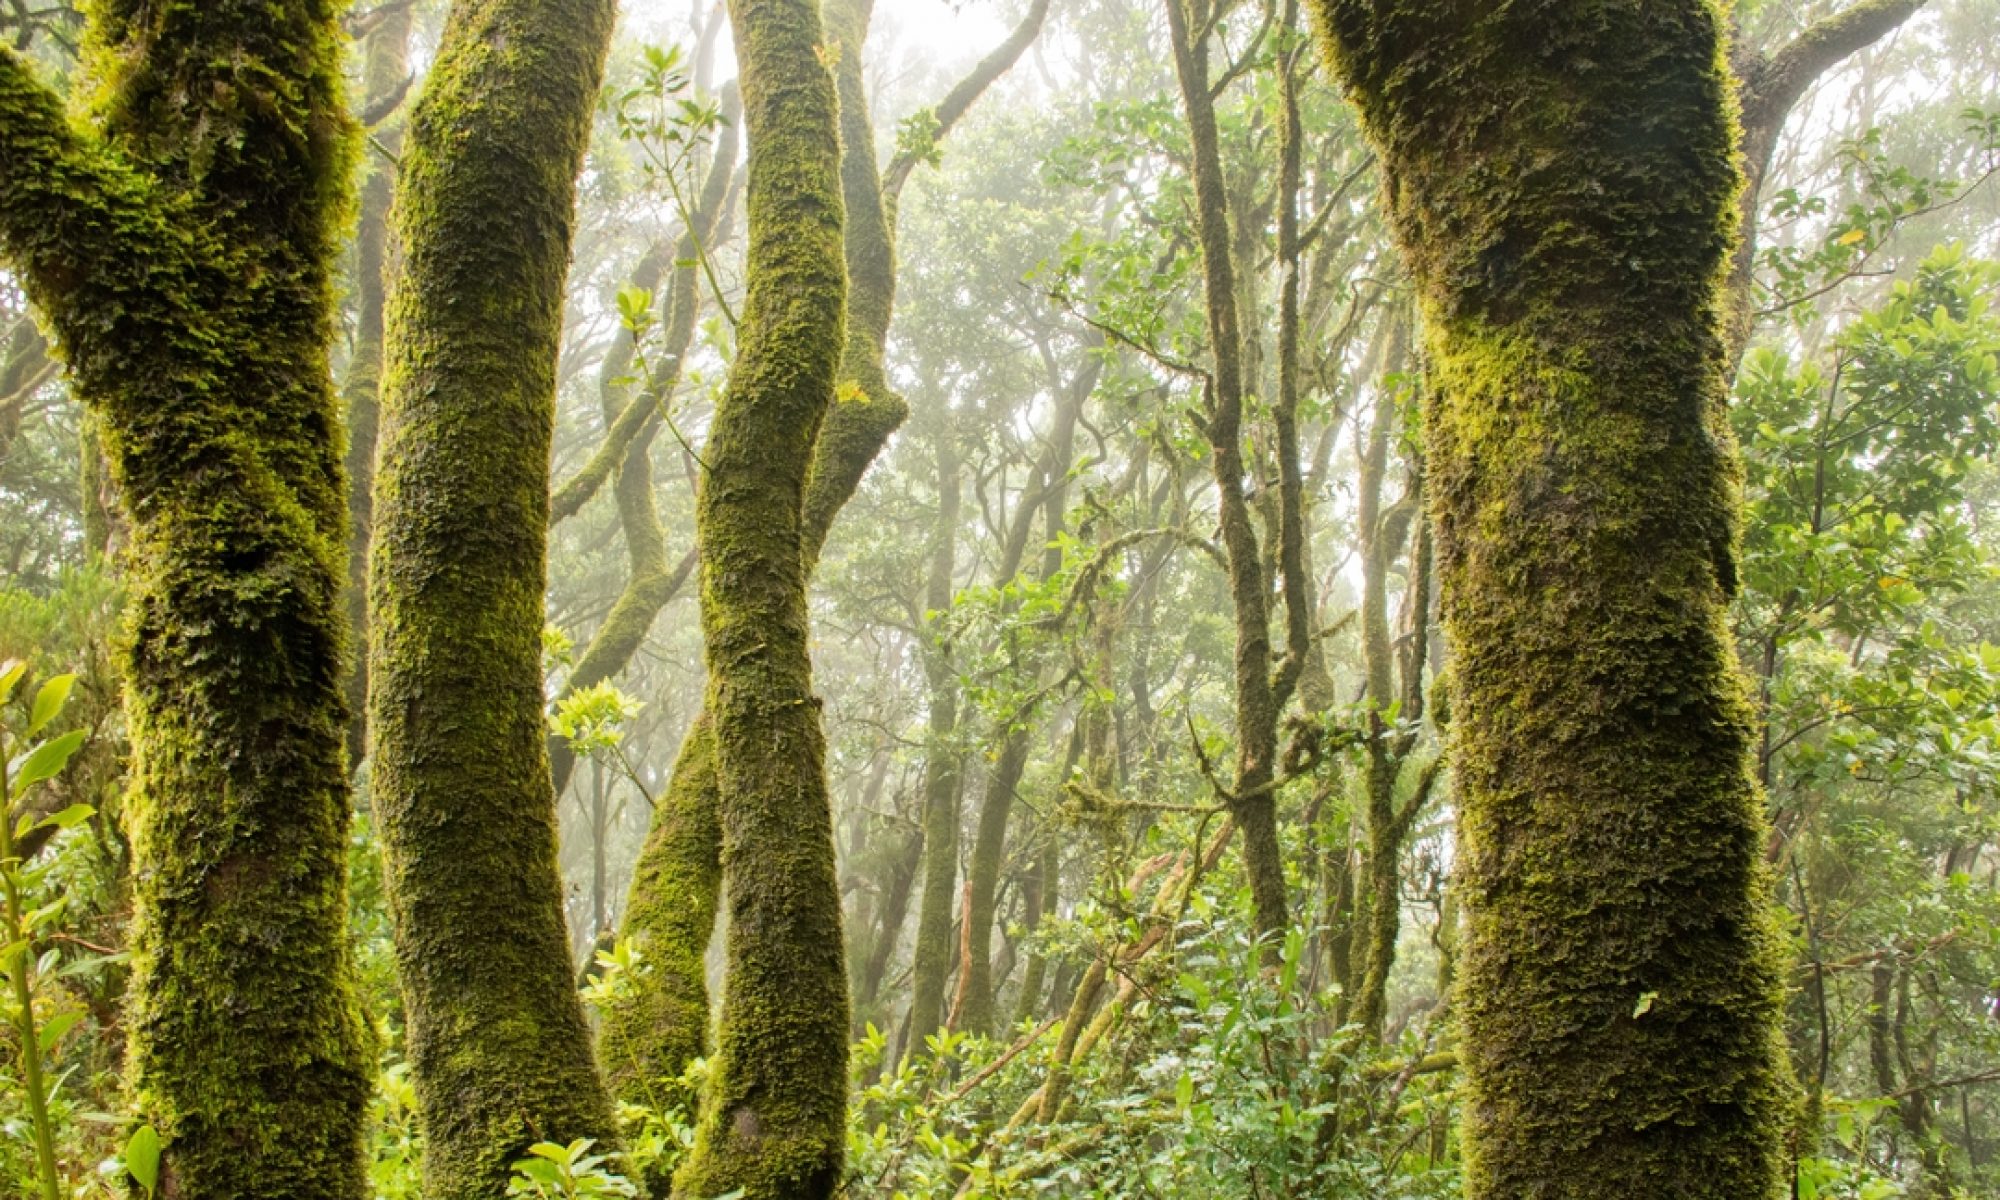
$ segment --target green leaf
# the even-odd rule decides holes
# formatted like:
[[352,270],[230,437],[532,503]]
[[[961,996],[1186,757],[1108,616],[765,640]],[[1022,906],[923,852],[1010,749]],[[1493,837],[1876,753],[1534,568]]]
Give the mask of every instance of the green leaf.
[[156,1189],[158,1184],[158,1170],[161,1153],[161,1143],[156,1130],[149,1125],[141,1125],[132,1135],[125,1146],[124,1155],[126,1169],[150,1196]]
[[81,1020],[82,1013],[77,1011],[68,1011],[57,1015],[45,1023],[39,1032],[38,1039],[41,1052],[44,1056],[48,1055],[60,1039]]
[[16,767],[12,794],[17,798],[25,793],[28,788],[58,774],[88,737],[86,731],[77,730],[43,742],[28,753]]
[[96,810],[90,805],[79,803],[66,808],[37,822],[35,828],[51,827],[61,830],[67,830],[83,823],[95,814]]
[[9,660],[0,664],[0,703],[5,703],[11,696],[13,691],[26,671],[26,664],[17,660]]
[[27,736],[32,737],[48,724],[61,710],[68,698],[77,678],[76,674],[63,674],[50,679],[38,691],[32,706],[30,721],[25,732]]

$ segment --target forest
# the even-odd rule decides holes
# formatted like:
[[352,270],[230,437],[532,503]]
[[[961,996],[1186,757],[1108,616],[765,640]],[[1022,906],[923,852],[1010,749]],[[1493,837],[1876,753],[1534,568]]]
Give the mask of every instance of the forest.
[[0,0],[0,1194],[32,1200],[1144,1200],[1995,1200],[2000,1171],[2000,0]]

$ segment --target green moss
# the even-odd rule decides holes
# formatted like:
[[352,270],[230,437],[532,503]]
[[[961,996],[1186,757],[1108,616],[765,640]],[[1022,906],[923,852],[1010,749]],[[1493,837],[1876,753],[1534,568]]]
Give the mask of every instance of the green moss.
[[1749,715],[1725,625],[1738,506],[1734,455],[1724,430],[1717,285],[1731,244],[1739,178],[1718,16],[1704,0],[1577,0],[1527,9],[1319,0],[1319,25],[1383,161],[1391,218],[1424,306],[1435,387],[1427,422],[1431,507],[1454,663],[1453,759],[1460,809],[1459,893],[1468,915],[1457,996],[1468,1076],[1466,1139],[1470,1196],[1765,1198],[1778,1194],[1789,1087],[1778,1037],[1778,952],[1759,855],[1763,820],[1749,769]]
[[344,921],[347,790],[343,750],[341,551],[345,515],[340,436],[326,360],[331,327],[330,262],[344,212],[350,139],[341,101],[336,18],[332,4],[130,4],[105,1],[89,9],[93,131],[78,131],[18,57],[0,51],[0,242],[53,329],[125,507],[130,620],[122,648],[133,755],[129,803],[135,861],[129,1068],[137,1111],[166,1138],[163,1196],[362,1196],[365,1185],[359,1146],[373,1051],[356,1007]]
[[712,1196],[740,1188],[752,1199],[831,1196],[839,1180],[845,1140],[847,995],[819,701],[812,693],[805,586],[804,491],[819,427],[833,399],[846,289],[834,85],[822,59],[820,19],[811,0],[735,0],[731,5],[750,149],[748,285],[734,370],[712,425],[696,515],[702,554],[702,615],[720,801],[728,966],[712,1077],[691,1155],[675,1182],[677,1195]]
[[612,1139],[612,1120],[571,975],[556,854],[556,817],[545,751],[540,643],[555,372],[575,189],[614,14],[609,0],[465,0],[453,6],[424,95],[412,113],[394,212],[404,263],[389,300],[370,602],[373,780],[425,1147],[425,1194],[433,1200],[495,1196],[504,1190],[510,1163],[533,1140]]
[[721,879],[719,809],[712,728],[704,716],[690,728],[638,861],[622,932],[641,954],[642,974],[604,1014],[598,1052],[618,1098],[655,1107],[676,1099],[675,1085],[689,1064],[706,1053],[709,1018],[705,958],[715,927]]

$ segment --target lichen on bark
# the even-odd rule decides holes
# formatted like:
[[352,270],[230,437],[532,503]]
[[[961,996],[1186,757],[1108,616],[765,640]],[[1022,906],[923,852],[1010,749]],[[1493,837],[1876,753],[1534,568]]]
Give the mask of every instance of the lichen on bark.
[[1735,126],[1717,11],[1707,0],[1567,0],[1522,7],[1315,0],[1320,33],[1381,158],[1389,216],[1423,306],[1431,367],[1426,480],[1453,660],[1453,762],[1460,815],[1459,893],[1467,914],[1457,1000],[1465,1060],[1468,1192],[1474,1199],[1659,1195],[1758,1200],[1778,1195],[1788,1085],[1779,1033],[1779,948],[1758,856],[1763,822],[1749,767],[1749,713],[1724,620],[1734,578],[1738,475],[1725,421],[1719,294],[1740,189]]

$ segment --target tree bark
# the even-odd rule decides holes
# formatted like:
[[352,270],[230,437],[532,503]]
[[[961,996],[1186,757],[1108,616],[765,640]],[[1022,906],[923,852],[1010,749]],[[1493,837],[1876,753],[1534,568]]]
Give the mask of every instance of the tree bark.
[[92,110],[87,128],[70,124],[61,102],[12,51],[0,50],[0,247],[46,319],[104,447],[130,530],[123,571],[132,609],[121,651],[133,759],[127,808],[135,845],[128,1065],[137,1115],[164,1138],[161,1197],[361,1197],[367,1193],[361,1139],[374,1053],[356,1004],[345,898],[348,808],[342,551],[346,508],[338,413],[330,378],[331,280],[352,146],[340,72],[336,4],[217,1],[197,6],[102,0],[91,9]]
[[1701,0],[1562,0],[1532,7],[1404,6],[1383,0],[1314,0],[1321,34],[1381,159],[1392,225],[1424,307],[1434,392],[1426,424],[1430,503],[1453,656],[1453,757],[1460,814],[1459,887],[1468,916],[1457,999],[1466,1068],[1467,1193],[1473,1198],[1659,1195],[1760,1200],[1779,1194],[1788,1085],[1779,1031],[1781,950],[1758,857],[1763,821],[1750,770],[1750,713],[1724,621],[1735,578],[1738,473],[1726,425],[1720,298],[1741,183],[1717,10]]
[[424,1141],[425,1194],[435,1200],[494,1196],[505,1190],[512,1163],[532,1142],[615,1135],[570,967],[545,735],[541,664],[550,435],[575,189],[616,6],[606,0],[461,0],[453,5],[427,87],[412,116],[395,205],[403,266],[390,294],[371,583],[373,780]]

